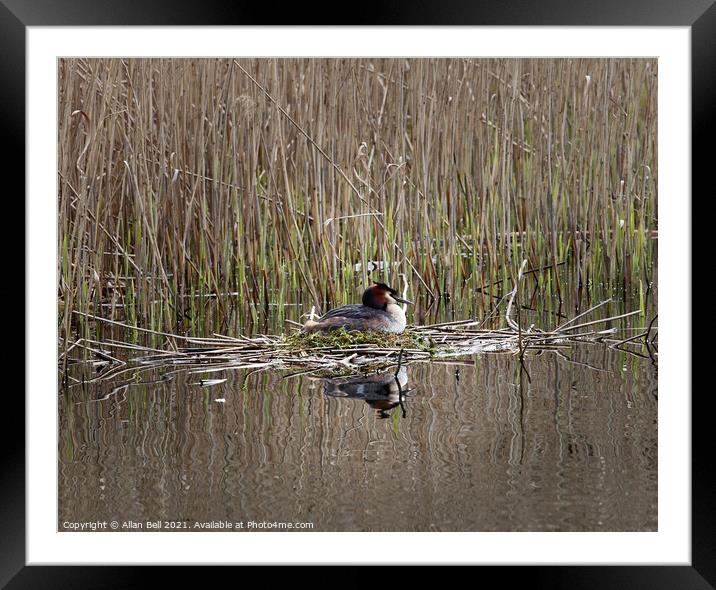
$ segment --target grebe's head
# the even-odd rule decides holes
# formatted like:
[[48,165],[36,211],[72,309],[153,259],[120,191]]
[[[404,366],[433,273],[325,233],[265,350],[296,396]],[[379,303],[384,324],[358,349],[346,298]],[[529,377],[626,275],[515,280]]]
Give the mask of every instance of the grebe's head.
[[391,288],[384,283],[376,283],[364,291],[362,298],[363,305],[378,309],[385,309],[389,303],[401,303],[412,304],[410,300],[403,299],[399,297],[397,291]]

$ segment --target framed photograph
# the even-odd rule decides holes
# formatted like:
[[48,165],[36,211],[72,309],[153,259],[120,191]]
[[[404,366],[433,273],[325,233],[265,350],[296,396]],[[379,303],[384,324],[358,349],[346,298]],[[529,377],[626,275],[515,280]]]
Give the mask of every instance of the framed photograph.
[[399,19],[360,26],[262,26],[246,14],[153,5],[139,9],[4,1],[1,10],[7,137],[26,137],[11,169],[26,169],[26,449],[9,456],[3,506],[4,556],[0,580],[12,587],[135,584],[139,565],[482,565],[505,580],[529,579],[555,587],[713,587],[713,520],[704,446],[694,444],[705,417],[691,393],[691,173],[708,151],[690,148],[708,133],[706,111],[713,102],[714,6],[695,2],[664,12],[634,1],[594,13],[568,3],[524,11],[517,22],[506,7],[412,8]]

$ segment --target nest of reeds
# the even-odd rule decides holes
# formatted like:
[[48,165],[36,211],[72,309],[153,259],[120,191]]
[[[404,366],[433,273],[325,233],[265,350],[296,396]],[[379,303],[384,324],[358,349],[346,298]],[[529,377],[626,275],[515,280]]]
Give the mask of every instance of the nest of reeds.
[[[297,333],[286,335],[229,336],[216,334],[211,337],[188,337],[138,328],[86,314],[90,318],[165,337],[170,345],[166,351],[113,341],[99,343],[75,342],[68,351],[76,345],[97,353],[107,366],[98,378],[108,378],[126,371],[139,371],[157,368],[169,369],[166,374],[181,372],[209,373],[235,369],[265,370],[270,369],[289,370],[291,375],[310,374],[323,377],[374,372],[414,362],[437,361],[478,353],[503,352],[519,354],[521,362],[528,351],[559,350],[579,342],[602,342],[614,348],[644,343],[653,363],[657,358],[655,317],[646,330],[627,338],[618,338],[619,328],[611,326],[617,321],[642,312],[636,311],[610,317],[588,320],[590,314],[610,301],[604,301],[551,330],[520,326],[511,316],[517,290],[516,285],[509,297],[505,313],[505,327],[500,329],[483,329],[484,320],[471,319],[423,326],[410,326],[402,334],[388,334],[377,332],[349,332],[344,329],[329,332]],[[129,348],[140,354],[127,363],[111,356],[108,352],[92,348],[91,344]]]

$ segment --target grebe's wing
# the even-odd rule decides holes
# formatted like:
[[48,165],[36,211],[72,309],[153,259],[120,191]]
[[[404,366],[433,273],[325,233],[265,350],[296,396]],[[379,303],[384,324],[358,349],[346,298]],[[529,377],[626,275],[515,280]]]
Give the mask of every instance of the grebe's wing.
[[358,304],[352,304],[333,309],[322,316],[318,321],[334,318],[340,318],[367,319],[374,318],[375,316],[376,309],[371,308]]

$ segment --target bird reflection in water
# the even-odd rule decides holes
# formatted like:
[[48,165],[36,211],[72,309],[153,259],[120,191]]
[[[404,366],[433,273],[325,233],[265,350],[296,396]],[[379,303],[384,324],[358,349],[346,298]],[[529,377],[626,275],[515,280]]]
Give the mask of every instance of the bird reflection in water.
[[370,375],[366,375],[329,379],[324,379],[324,394],[333,397],[344,397],[362,400],[376,410],[377,417],[383,419],[388,418],[392,410],[398,406],[401,407],[403,417],[407,416],[404,401],[407,395],[414,390],[408,388],[408,376],[406,366],[402,366],[395,372],[387,372]]

